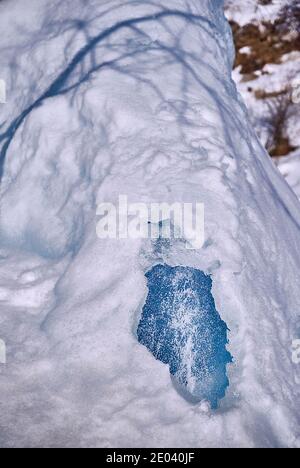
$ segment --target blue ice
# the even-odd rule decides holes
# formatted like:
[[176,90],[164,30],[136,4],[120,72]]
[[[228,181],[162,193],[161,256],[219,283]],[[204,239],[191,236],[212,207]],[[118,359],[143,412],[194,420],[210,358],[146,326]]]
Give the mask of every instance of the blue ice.
[[155,358],[168,365],[171,373],[179,387],[194,401],[206,400],[210,402],[213,409],[218,408],[218,401],[225,396],[226,389],[229,385],[226,366],[232,361],[232,357],[226,348],[228,341],[227,335],[228,329],[226,324],[221,318],[217,311],[212,293],[212,279],[199,270],[188,267],[173,267],[163,264],[156,266],[146,274],[149,291],[137,332],[139,342],[145,346],[151,351]]

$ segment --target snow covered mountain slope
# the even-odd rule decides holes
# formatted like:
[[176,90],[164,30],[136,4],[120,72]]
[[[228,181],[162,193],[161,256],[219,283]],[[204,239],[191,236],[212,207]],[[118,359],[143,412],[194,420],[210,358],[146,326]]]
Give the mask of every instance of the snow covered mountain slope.
[[[0,137],[1,173],[0,336],[7,346],[7,365],[0,364],[1,421],[0,442],[2,447],[139,447],[299,447],[299,367],[292,363],[291,343],[297,336],[300,305],[300,204],[257,140],[231,77],[233,50],[231,35],[220,0],[164,0],[156,1],[87,0],[4,0],[0,5],[1,46],[0,69],[8,87],[7,104],[1,106]],[[137,326],[147,295],[146,271],[162,262],[172,266],[187,266],[211,274],[217,310],[230,329],[228,349],[235,361],[228,369],[230,386],[218,410],[212,410],[206,402],[193,404],[184,399],[172,383],[167,366],[157,360],[137,341]],[[128,195],[131,202],[203,202],[205,206],[205,244],[201,250],[188,250],[175,240],[158,252],[150,240],[99,240],[96,235],[96,205],[102,201],[117,202],[120,194]]]
[[260,140],[274,159],[275,163],[299,198],[300,160],[299,156],[300,136],[299,76],[300,72],[300,0],[289,1],[285,0],[272,0],[268,1],[252,0],[225,0],[225,13],[231,24],[234,35],[237,52],[233,77],[249,111],[250,117]]

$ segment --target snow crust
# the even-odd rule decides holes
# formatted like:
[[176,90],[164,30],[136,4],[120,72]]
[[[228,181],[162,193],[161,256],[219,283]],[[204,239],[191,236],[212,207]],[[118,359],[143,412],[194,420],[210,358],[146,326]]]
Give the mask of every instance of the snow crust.
[[[0,262],[0,337],[7,343],[7,366],[0,365],[1,413],[0,444],[4,447],[44,446],[57,447],[299,447],[299,368],[292,363],[291,348],[299,320],[300,204],[259,143],[231,77],[233,46],[229,27],[224,17],[221,0],[102,1],[64,0],[6,0],[0,3],[0,26],[1,30],[0,65],[8,89],[7,104],[1,107],[0,136],[1,191]],[[189,266],[213,276],[213,294],[218,312],[230,329],[228,349],[236,361],[229,368],[230,387],[218,411],[211,410],[206,402],[194,405],[184,400],[174,387],[167,367],[158,361],[137,341],[136,330],[147,295],[146,272],[161,261],[173,266]],[[175,241],[158,254],[151,241],[99,240],[96,235],[96,205],[103,201],[116,202],[120,193],[127,195],[132,202],[205,202],[206,215],[206,243],[200,251],[189,251]]]

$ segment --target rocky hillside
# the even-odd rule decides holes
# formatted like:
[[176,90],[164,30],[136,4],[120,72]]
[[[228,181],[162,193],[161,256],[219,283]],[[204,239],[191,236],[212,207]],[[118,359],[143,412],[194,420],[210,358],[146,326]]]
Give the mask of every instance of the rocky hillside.
[[234,73],[234,78],[249,110],[253,122],[259,137],[281,171],[292,185],[300,197],[300,163],[300,121],[299,117],[300,101],[300,1],[296,0],[292,2],[284,0],[245,0],[242,5],[238,0],[226,0],[225,5],[226,13],[232,28],[236,49],[236,57]]

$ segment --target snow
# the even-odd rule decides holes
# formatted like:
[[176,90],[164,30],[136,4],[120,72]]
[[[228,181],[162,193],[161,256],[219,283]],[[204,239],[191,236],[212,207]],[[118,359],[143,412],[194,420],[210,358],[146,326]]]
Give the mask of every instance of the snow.
[[226,9],[226,17],[230,20],[237,22],[239,25],[243,26],[249,23],[255,22],[268,21],[274,21],[278,16],[279,11],[286,5],[289,4],[290,0],[273,0],[268,4],[259,3],[259,0],[244,0],[241,2],[238,0],[224,0],[224,4]]
[[280,171],[294,191],[300,200],[300,152],[296,151],[287,157],[280,158],[278,162],[278,167]]
[[[296,50],[292,52],[282,56],[280,64],[268,64],[264,66],[263,70],[255,72],[256,78],[250,81],[243,76],[239,66],[234,70],[233,77],[236,84],[248,109],[251,121],[255,128],[261,142],[265,146],[269,136],[269,131],[265,122],[270,118],[270,102],[265,99],[257,99],[255,93],[263,91],[267,93],[279,92],[291,88],[295,90],[299,87],[300,59],[300,52]],[[226,17],[230,20],[234,20],[242,26],[249,23],[254,24],[261,24],[262,21],[274,21],[278,16],[279,10],[290,3],[284,0],[274,0],[268,5],[260,5],[258,0],[250,0],[244,1],[242,5],[240,1],[236,0],[225,0],[225,7]],[[279,158],[275,161],[276,165],[298,197],[299,197],[298,183],[300,170],[298,150],[289,154],[288,157]],[[290,108],[288,120],[286,124],[286,133],[292,146],[296,148],[300,147],[300,142],[299,107],[296,101],[294,106]],[[240,49],[240,53],[250,53],[251,49],[246,47]],[[292,27],[290,34],[287,34],[286,38],[293,37],[295,32]]]
[[[7,85],[7,104],[1,106],[0,140],[1,162],[0,336],[7,344],[7,366],[0,365],[1,409],[1,447],[299,447],[299,368],[293,364],[291,348],[299,321],[299,235],[300,205],[258,141],[231,77],[233,46],[229,27],[225,20],[221,0],[161,0],[158,4],[152,1],[15,0],[0,2],[1,53],[0,68]],[[136,330],[148,292],[145,273],[160,262],[198,269],[212,276],[215,307],[230,330],[228,348],[235,361],[228,369],[230,386],[217,411],[206,403],[190,404],[175,389],[166,366],[158,361],[137,341]],[[120,193],[133,202],[204,202],[206,215],[206,243],[201,250],[186,250],[180,241],[174,241],[159,253],[150,240],[99,240],[96,235],[96,205],[102,201],[117,202]]]
[[[256,98],[255,93],[262,91],[269,93],[278,92],[289,88],[298,75],[300,70],[300,52],[295,52],[283,56],[282,63],[278,64],[266,64],[262,73],[257,72],[257,78],[251,81],[244,81],[239,68],[234,70],[233,77],[236,83],[250,114],[250,118],[261,141],[265,145],[268,138],[268,132],[266,128],[265,122],[268,118],[270,114],[270,110],[266,100]],[[296,147],[300,145],[300,130],[298,114],[294,109],[294,114],[288,119],[287,126],[287,131],[291,144]]]

